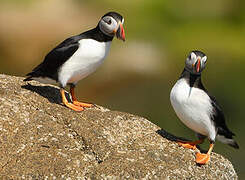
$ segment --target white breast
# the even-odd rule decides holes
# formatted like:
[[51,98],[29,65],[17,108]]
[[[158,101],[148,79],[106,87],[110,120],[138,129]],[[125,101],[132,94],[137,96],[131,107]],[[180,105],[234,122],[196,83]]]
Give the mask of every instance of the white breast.
[[99,42],[95,40],[89,39],[83,39],[79,41],[80,45],[78,49],[62,66],[59,71],[58,76],[59,82],[63,85],[61,86],[66,86],[67,83],[73,83],[75,84],[80,80],[84,78],[93,72],[101,65],[103,61],[106,57],[109,51],[111,43],[111,41],[107,42]]
[[211,101],[208,95],[202,90],[198,88],[192,87],[191,89],[185,79],[181,79],[177,81],[177,82],[174,86],[171,91],[170,96],[171,103],[177,115],[182,122],[188,127],[194,131],[198,133],[209,137],[210,139],[215,140],[216,133],[215,128],[210,118],[210,114],[212,113],[212,108]]

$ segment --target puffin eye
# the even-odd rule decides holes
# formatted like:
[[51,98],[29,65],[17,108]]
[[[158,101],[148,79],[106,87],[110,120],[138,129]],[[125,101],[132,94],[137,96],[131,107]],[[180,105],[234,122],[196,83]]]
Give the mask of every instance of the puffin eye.
[[108,22],[109,25],[112,23],[111,18]]

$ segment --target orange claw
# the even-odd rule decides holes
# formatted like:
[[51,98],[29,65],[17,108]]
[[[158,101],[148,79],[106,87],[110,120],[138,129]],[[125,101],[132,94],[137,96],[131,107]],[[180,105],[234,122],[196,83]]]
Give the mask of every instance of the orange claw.
[[210,158],[210,154],[208,154],[198,153],[200,152],[196,153],[196,163],[201,164],[207,164],[209,162]]
[[72,101],[74,105],[82,107],[86,107],[89,108],[93,106],[93,104],[85,103],[84,103],[77,101],[76,97],[75,96],[74,88],[73,85],[70,89],[70,92],[72,97]]
[[73,104],[68,102],[65,96],[65,92],[64,89],[61,88],[60,91],[62,97],[62,101],[64,104],[66,106],[71,109],[75,111],[82,111],[85,109],[83,107],[77,106]]

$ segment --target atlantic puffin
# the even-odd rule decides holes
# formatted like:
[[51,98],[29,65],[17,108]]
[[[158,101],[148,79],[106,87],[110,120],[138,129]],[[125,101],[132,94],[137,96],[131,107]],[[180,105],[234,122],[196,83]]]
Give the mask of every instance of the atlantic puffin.
[[209,162],[211,153],[216,139],[237,149],[239,148],[237,142],[233,139],[234,133],[228,129],[225,120],[224,114],[220,106],[216,100],[215,97],[210,95],[203,85],[201,79],[201,73],[205,67],[207,62],[207,56],[203,52],[195,50],[190,53],[185,62],[185,67],[180,77],[176,83],[173,87],[170,94],[170,100],[174,110],[179,119],[188,127],[197,133],[198,140],[191,142],[179,141],[178,143],[183,146],[187,148],[195,149],[197,144],[202,144],[206,136],[210,142],[210,146],[207,153],[196,153],[196,163],[201,164],[205,164]]
[[[42,63],[33,69],[32,72],[28,73],[24,81],[29,81],[34,80],[38,81],[42,83],[51,84],[59,84],[63,104],[69,108],[76,111],[80,111],[84,110],[84,107],[90,107],[93,105],[86,103],[78,102],[75,96],[74,89],[78,81],[86,77],[97,69],[101,65],[108,54],[112,41],[115,35],[119,39],[125,41],[125,34],[123,26],[124,19],[119,13],[115,12],[107,12],[100,20],[96,27],[92,29],[75,36],[70,37],[66,39],[57,46],[46,55]],[[68,102],[65,96],[65,92],[64,88],[68,85],[70,86],[70,93],[72,97],[72,103]]]

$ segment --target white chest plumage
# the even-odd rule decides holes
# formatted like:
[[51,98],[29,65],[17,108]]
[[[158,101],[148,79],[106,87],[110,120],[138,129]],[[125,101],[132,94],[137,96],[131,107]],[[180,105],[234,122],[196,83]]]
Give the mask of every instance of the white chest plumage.
[[61,67],[58,73],[58,79],[62,86],[66,86],[67,83],[73,83],[75,84],[80,80],[84,78],[93,72],[101,65],[103,61],[106,57],[109,51],[111,43],[111,41],[107,42],[99,42],[95,40],[89,39],[83,39],[79,41],[80,45],[78,49]]
[[198,133],[210,137],[208,138],[214,140],[216,135],[215,127],[210,118],[210,114],[212,113],[212,109],[211,100],[207,94],[202,90],[198,88],[192,87],[192,89],[184,78],[181,79],[175,84],[171,91],[170,96],[171,103],[177,115],[182,122],[188,127],[194,131]]

